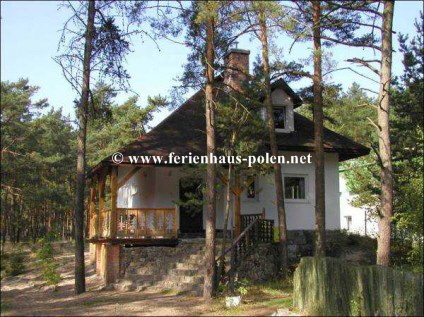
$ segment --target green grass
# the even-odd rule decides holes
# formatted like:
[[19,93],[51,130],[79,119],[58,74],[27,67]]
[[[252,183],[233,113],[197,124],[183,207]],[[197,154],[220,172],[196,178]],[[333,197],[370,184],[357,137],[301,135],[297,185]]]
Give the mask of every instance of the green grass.
[[273,308],[283,308],[292,309],[293,305],[293,300],[292,296],[290,296],[286,298],[272,299],[259,303],[262,305]]
[[258,310],[265,308],[270,309],[277,309],[282,308],[291,310],[293,306],[292,291],[292,283],[291,278],[285,281],[277,280],[259,284],[254,284],[247,286],[247,294],[242,297],[242,302],[240,306],[229,308],[225,308],[225,298],[224,296],[216,298],[211,306],[210,312],[214,315],[222,315],[226,316],[237,315],[244,315],[254,313]]
[[10,306],[4,301],[1,301],[0,304],[0,312],[3,313],[9,310],[10,310]]
[[177,295],[181,293],[184,293],[177,290],[171,288],[169,289],[164,289],[160,291],[160,294],[165,295]]
[[241,315],[249,308],[244,305],[240,305],[240,306],[228,308],[225,307],[224,310],[221,311],[221,314],[225,316],[230,316]]

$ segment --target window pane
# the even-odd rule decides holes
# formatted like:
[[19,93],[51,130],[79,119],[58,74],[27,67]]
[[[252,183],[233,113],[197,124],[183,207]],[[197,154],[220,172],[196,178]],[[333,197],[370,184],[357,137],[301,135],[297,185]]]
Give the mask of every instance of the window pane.
[[250,183],[247,188],[247,198],[255,198],[256,194],[255,182],[253,177],[248,177],[247,180],[248,183]]
[[286,109],[285,107],[280,107],[278,108],[274,108],[274,112],[275,128],[278,129],[284,129],[285,127]]
[[305,185],[305,178],[303,177],[285,177],[285,182],[284,180],[285,188],[285,198],[288,199],[304,199],[306,198]]

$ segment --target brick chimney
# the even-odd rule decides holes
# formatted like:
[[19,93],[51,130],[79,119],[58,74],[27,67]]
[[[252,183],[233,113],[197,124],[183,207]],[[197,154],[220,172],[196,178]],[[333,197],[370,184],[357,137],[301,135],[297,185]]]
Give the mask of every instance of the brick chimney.
[[249,57],[250,51],[236,48],[231,48],[224,58],[226,68],[224,72],[224,83],[233,89],[237,91],[241,91],[242,82],[247,79],[247,74],[249,74]]

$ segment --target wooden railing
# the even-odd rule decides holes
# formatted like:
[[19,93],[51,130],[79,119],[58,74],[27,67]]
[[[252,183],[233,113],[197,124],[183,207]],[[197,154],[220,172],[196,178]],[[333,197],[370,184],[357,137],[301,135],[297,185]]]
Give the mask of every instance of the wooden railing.
[[117,238],[176,238],[178,229],[177,222],[177,215],[176,208],[118,208],[117,211]]
[[[221,283],[228,283],[232,292],[234,292],[234,281],[236,270],[243,260],[254,248],[259,243],[269,243],[273,242],[273,234],[274,220],[262,219],[262,218],[262,214],[256,214],[261,216],[259,217],[250,218],[252,221],[246,226],[242,232],[234,241],[229,248],[225,251],[223,255],[217,258],[216,263],[217,272],[216,277],[216,288]],[[221,258],[225,258],[230,254],[230,264],[228,269],[226,269],[226,265],[223,266],[221,272],[219,272]]]
[[261,219],[263,218],[263,214],[261,213],[257,213],[259,214],[250,214],[242,215],[240,216],[241,220],[241,230],[243,230],[247,227],[253,222],[257,219]]

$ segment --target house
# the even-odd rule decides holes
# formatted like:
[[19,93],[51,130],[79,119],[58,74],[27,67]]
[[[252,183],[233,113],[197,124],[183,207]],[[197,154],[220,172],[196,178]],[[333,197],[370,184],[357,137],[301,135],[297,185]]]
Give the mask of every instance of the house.
[[[203,91],[198,91],[151,131],[119,150],[121,163],[117,165],[113,154],[97,164],[88,174],[91,181],[90,204],[90,233],[91,251],[95,253],[98,273],[104,277],[107,283],[116,279],[119,272],[119,255],[120,245],[175,245],[178,241],[178,237],[200,234],[204,231],[205,221],[205,206],[199,205],[197,212],[175,204],[179,199],[185,197],[185,193],[199,194],[196,181],[182,165],[161,163],[131,164],[129,157],[133,155],[144,156],[167,156],[171,153],[178,155],[206,155],[205,118],[203,108]],[[276,120],[277,142],[281,155],[288,156],[313,154],[314,142],[314,122],[293,111],[301,105],[302,101],[282,79],[272,82],[272,100]],[[283,164],[282,169],[284,178],[287,224],[288,230],[313,230],[315,226],[314,206],[315,180],[313,158],[311,164]],[[338,167],[340,162],[368,154],[369,149],[335,132],[324,128],[326,224],[326,228],[330,230],[340,229],[339,176]],[[236,191],[233,200],[235,213],[233,220],[236,236],[240,233],[243,224],[248,225],[249,215],[265,214],[262,216],[277,225],[277,212],[275,202],[275,192],[272,175],[257,177],[250,181],[248,190]],[[223,76],[223,82],[235,90],[240,89],[240,84],[249,70],[249,50],[233,49],[228,52],[226,59],[229,70]],[[218,188],[216,212],[216,229],[223,230],[223,218],[225,185]],[[199,177],[198,183],[204,181]]]
[[361,207],[356,207],[352,206],[352,201],[355,196],[350,193],[347,185],[347,181],[342,172],[340,172],[339,182],[340,192],[340,229],[346,231],[350,233],[357,234],[365,236],[376,237],[378,233],[378,222],[375,215],[372,214],[371,208]]

